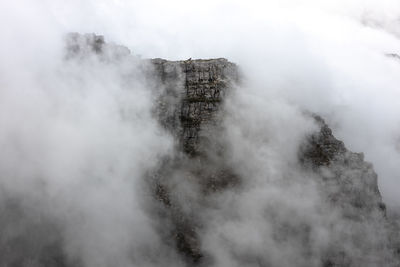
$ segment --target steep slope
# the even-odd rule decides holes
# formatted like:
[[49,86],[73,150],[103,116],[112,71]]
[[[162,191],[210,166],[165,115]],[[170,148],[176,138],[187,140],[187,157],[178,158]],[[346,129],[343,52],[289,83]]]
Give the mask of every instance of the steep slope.
[[[332,210],[339,212],[347,230],[331,228],[332,241],[321,260],[321,266],[377,266],[385,264],[396,266],[395,262],[388,263],[387,260],[392,261],[392,254],[396,250],[390,239],[391,227],[386,218],[386,210],[379,191],[377,181],[377,176],[371,164],[364,161],[363,153],[354,153],[345,148],[343,143],[334,137],[331,130],[321,117],[310,114],[320,129],[308,138],[299,149],[299,163],[305,169],[317,175],[317,182],[324,198]],[[224,161],[224,144],[214,133],[222,130],[217,126],[221,119],[219,115],[224,95],[231,90],[233,85],[238,82],[238,74],[237,67],[223,59],[214,60],[192,60],[176,62],[170,62],[163,60],[153,60],[161,77],[180,77],[182,81],[180,99],[176,104],[179,115],[172,120],[160,119],[164,121],[175,122],[166,126],[176,134],[183,151],[187,154],[189,158],[183,157],[175,158],[171,168],[188,171],[190,176],[203,185],[203,191],[207,193],[211,189],[223,190],[230,186],[237,186],[243,178],[234,173],[234,168]],[[201,224],[196,226],[195,214],[172,214],[183,219],[185,217],[192,219],[177,224],[181,225],[175,233],[178,248],[196,262],[203,256],[200,247],[195,228],[201,228]],[[161,194],[164,199],[172,189],[160,182]],[[359,247],[358,253],[346,251],[346,247]],[[161,170],[162,176],[175,176],[174,172],[166,175],[165,169]],[[168,198],[168,206],[174,205],[172,201]],[[369,235],[368,242],[363,236]],[[180,205],[178,200],[175,205]]]
[[[342,142],[334,137],[331,130],[321,117],[313,116],[321,129],[311,136],[300,150],[299,159],[303,166],[313,169],[320,177],[320,185],[323,189],[325,199],[331,204],[332,210],[339,209],[345,221],[349,226],[353,225],[355,231],[348,231],[346,239],[341,234],[342,244],[332,248],[324,262],[324,266],[379,266],[392,264],[396,267],[396,263],[387,263],[382,256],[386,254],[387,259],[391,258],[391,253],[396,254],[396,246],[390,239],[393,233],[386,217],[386,208],[378,188],[377,175],[373,169],[372,164],[364,161],[364,155],[360,153],[354,153],[348,150]],[[351,243],[350,247],[357,246],[361,252],[357,253],[346,251],[346,242]],[[361,238],[364,235],[370,235],[368,239]]]
[[[142,79],[151,92],[154,101],[153,112],[160,125],[172,136],[175,143],[174,150],[168,155],[163,157],[157,167],[144,175],[144,189],[150,196],[144,206],[160,239],[166,247],[173,247],[185,265],[216,266],[372,266],[399,266],[398,256],[399,252],[397,231],[387,218],[384,204],[378,188],[377,177],[372,165],[364,160],[363,154],[349,151],[341,141],[335,138],[330,128],[320,116],[307,113],[303,114],[304,118],[314,122],[318,130],[305,137],[296,149],[297,159],[289,180],[262,183],[275,189],[277,195],[290,194],[295,187],[308,202],[304,206],[296,204],[297,198],[288,196],[266,198],[264,202],[249,202],[260,207],[245,207],[255,211],[243,214],[235,209],[257,191],[259,184],[249,186],[247,175],[231,162],[233,143],[228,140],[225,124],[226,115],[225,102],[235,90],[242,90],[238,66],[223,58],[174,61],[159,59],[141,59],[132,55],[126,47],[105,43],[103,36],[72,34],[67,37],[65,62],[78,62],[94,57],[96,64],[135,64],[134,74]],[[2,216],[0,224],[4,229],[12,228],[12,223],[18,223],[19,227],[11,236],[4,231],[0,237],[0,266],[85,266],[79,259],[70,260],[66,253],[60,220],[33,208],[24,213],[19,202],[7,197],[0,208]],[[221,241],[210,248],[210,240]],[[247,229],[236,236],[235,229]],[[146,251],[141,252],[153,262]],[[226,260],[222,264],[219,255]],[[133,74],[127,71],[126,78]]]

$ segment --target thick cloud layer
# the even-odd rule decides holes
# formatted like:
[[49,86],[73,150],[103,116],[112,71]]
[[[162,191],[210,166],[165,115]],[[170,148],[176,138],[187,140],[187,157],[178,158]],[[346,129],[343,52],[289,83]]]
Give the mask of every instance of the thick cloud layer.
[[[67,43],[64,39],[58,40],[61,46],[46,44],[47,38],[38,41],[33,37],[32,42],[13,47],[7,45],[16,40],[11,37],[4,40],[8,49],[2,63],[1,116],[0,145],[2,149],[0,168],[1,178],[0,186],[1,194],[1,266],[15,264],[19,266],[53,266],[61,263],[44,263],[44,259],[52,262],[55,258],[64,257],[83,266],[126,266],[132,263],[141,266],[146,254],[151,260],[168,253],[163,262],[175,259],[167,247],[162,248],[160,240],[142,206],[148,195],[143,189],[143,176],[159,163],[161,156],[165,155],[172,149],[172,138],[159,126],[152,113],[154,99],[151,85],[147,84],[140,69],[147,67],[133,57],[117,58],[113,51],[106,51],[104,57],[98,57],[88,49],[84,49],[74,58],[68,59]],[[60,247],[61,242],[62,253],[53,250]]]

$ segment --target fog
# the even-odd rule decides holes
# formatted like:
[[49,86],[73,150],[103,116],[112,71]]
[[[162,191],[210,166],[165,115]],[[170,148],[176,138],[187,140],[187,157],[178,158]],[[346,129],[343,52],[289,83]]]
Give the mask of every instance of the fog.
[[[323,116],[336,135],[351,151],[362,152],[378,174],[379,189],[389,210],[396,211],[400,205],[400,107],[397,102],[400,96],[400,60],[386,55],[400,52],[400,2],[392,0],[305,1],[167,1],[155,0],[145,1],[30,1],[0,1],[0,148],[1,252],[0,263],[6,266],[18,258],[28,258],[24,266],[42,266],[33,260],[48,247],[60,247],[65,261],[74,266],[186,266],[186,262],[162,233],[174,227],[156,217],[159,207],[146,186],[149,175],[166,157],[176,154],[173,135],[163,128],[153,114],[155,99],[164,89],[162,85],[143,76],[151,67],[139,59],[152,58],[178,59],[224,57],[239,65],[244,80],[227,99],[224,132],[230,153],[225,159],[244,180],[240,190],[228,190],[205,199],[197,185],[176,176],[166,183],[174,184],[179,204],[198,217],[203,252],[210,256],[205,265],[218,266],[318,266],[320,258],[326,255],[328,246],[341,244],[360,259],[367,251],[371,257],[358,261],[376,267],[382,257],[396,266],[389,253],[371,250],[370,244],[387,245],[381,236],[387,235],[378,216],[367,225],[349,224],[338,210],[327,210],[315,175],[297,167],[297,149],[306,136],[317,129],[315,123],[304,115],[304,110]],[[65,36],[71,32],[103,34],[108,43],[126,46],[134,55],[120,58],[110,49],[102,59],[84,50],[81,58],[68,59]],[[347,236],[356,231],[372,233],[362,241],[346,240]],[[19,251],[8,251],[9,243],[17,238],[24,240]],[[277,231],[284,236],[278,242],[274,235],[281,224],[287,228]],[[312,240],[305,240],[300,228],[305,227]]]

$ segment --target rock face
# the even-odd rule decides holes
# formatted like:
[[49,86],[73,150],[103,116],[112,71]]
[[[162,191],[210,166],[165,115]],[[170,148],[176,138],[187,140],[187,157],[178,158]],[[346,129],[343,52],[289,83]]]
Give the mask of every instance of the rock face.
[[321,117],[315,115],[314,117],[320,127],[320,131],[309,138],[308,144],[300,150],[299,157],[302,164],[321,173],[322,177],[327,183],[334,184],[337,188],[337,192],[333,192],[328,197],[333,203],[345,203],[364,212],[357,213],[359,215],[370,212],[374,210],[381,211],[385,216],[386,208],[378,188],[377,179],[377,174],[375,173],[371,164],[364,161],[364,155],[361,153],[354,153],[346,149],[343,142],[334,137],[331,130]]
[[[216,116],[222,101],[226,92],[232,84],[238,81],[238,71],[236,65],[223,58],[218,59],[175,61],[168,61],[160,59],[156,59],[150,60],[154,65],[162,83],[166,85],[167,90],[161,102],[164,106],[159,107],[159,114],[168,114],[169,117],[161,118],[162,123],[176,135],[181,143],[184,152],[191,155],[197,154],[202,149],[199,147],[200,139],[207,134],[202,134],[209,127],[216,124]],[[174,98],[179,101],[173,103],[169,102],[165,103],[165,97]],[[172,108],[172,114],[164,111]]]
[[[226,190],[237,188],[246,177],[237,174],[226,158],[226,145],[221,134],[221,122],[224,118],[223,109],[224,99],[240,80],[238,67],[225,59],[170,61],[160,59],[142,60],[134,58],[135,63],[140,61],[144,69],[143,76],[147,76],[155,82],[155,86],[163,89],[157,93],[154,111],[161,125],[175,137],[177,153],[164,159],[158,169],[149,174],[148,185],[155,199],[157,212],[155,220],[161,222],[158,231],[167,244],[173,245],[188,265],[212,265],[207,253],[202,250],[201,237],[204,222],[196,211],[208,205],[207,199]],[[323,119],[315,115],[307,115],[314,118],[319,127],[318,131],[308,137],[298,151],[299,166],[306,172],[313,174],[321,191],[329,209],[342,214],[341,225],[331,225],[328,245],[320,251],[322,255],[311,265],[299,264],[299,266],[356,266],[398,266],[393,255],[400,252],[395,243],[397,237],[390,236],[393,231],[386,217],[385,207],[377,185],[377,176],[371,164],[364,161],[363,154],[350,152],[342,142],[336,139]],[[106,44],[101,36],[72,34],[67,39],[67,51],[66,59],[83,58],[90,54],[95,54],[105,61],[117,61],[122,58],[132,56],[127,48]],[[8,251],[21,248],[28,250],[27,258],[39,257],[37,266],[81,266],[77,264],[67,264],[64,255],[56,239],[40,244],[41,249],[35,257],[31,255],[32,245],[16,240],[6,246]],[[311,232],[311,225],[303,224],[275,225],[273,230],[279,233],[284,232],[286,237],[276,237],[284,242],[295,238],[305,249],[305,259],[314,257],[307,249],[312,241]],[[185,183],[197,184],[202,196],[192,196],[190,191],[184,197],[175,193],[178,186],[185,188]],[[277,266],[267,262],[263,262],[250,254],[245,259],[256,266]],[[6,257],[13,257],[14,266],[26,266],[23,257],[19,259],[9,251]],[[197,209],[187,208],[182,201],[182,197],[191,202],[189,206]],[[33,225],[33,229],[46,227]],[[171,225],[166,232],[164,225]],[[10,266],[3,264],[0,258],[0,266]],[[358,249],[349,251],[349,247]],[[180,194],[187,192],[180,189]],[[57,231],[51,230],[55,236]]]
[[[320,128],[319,132],[314,133],[299,150],[299,157],[301,164],[317,173],[321,179],[320,185],[325,193],[326,200],[331,203],[332,210],[337,209],[343,214],[343,221],[349,225],[356,225],[357,231],[346,233],[348,240],[342,242],[341,247],[332,246],[323,261],[323,266],[397,266],[395,262],[386,262],[383,254],[389,259],[395,254],[397,245],[391,240],[392,226],[386,218],[386,208],[378,188],[377,176],[371,164],[364,161],[363,153],[353,153],[346,148],[343,142],[334,137],[331,130],[321,117],[313,115]],[[363,253],[357,255],[344,249],[346,245],[359,247]],[[364,240],[360,235],[370,235],[370,239]],[[379,229],[373,229],[372,225],[379,225]],[[357,239],[365,241],[360,243]]]
[[156,195],[168,208],[167,213],[168,220],[172,221],[175,227],[171,236],[175,239],[178,250],[188,257],[189,261],[197,262],[203,257],[195,228],[201,227],[196,222],[196,214],[182,212],[179,201],[170,196],[169,181],[171,177],[183,175],[187,179],[194,179],[202,188],[204,194],[217,191],[238,184],[238,178],[224,160],[224,146],[216,136],[221,118],[219,113],[225,94],[238,80],[238,70],[236,65],[224,59],[219,59],[175,61],[168,61],[160,59],[150,60],[154,65],[156,74],[165,86],[165,91],[160,97],[156,110],[161,123],[176,137],[178,150],[184,153],[167,161],[156,174],[157,178]]
[[[354,153],[348,150],[342,142],[334,137],[331,130],[321,117],[314,115],[308,115],[314,118],[320,130],[309,137],[299,149],[299,164],[305,169],[318,175],[318,182],[326,200],[331,206],[332,210],[338,210],[343,216],[343,221],[350,226],[358,228],[357,232],[348,231],[345,238],[339,229],[332,229],[333,238],[339,238],[327,250],[321,260],[321,266],[380,266],[388,264],[384,255],[390,258],[396,247],[388,245],[389,236],[385,205],[378,189],[377,176],[371,164],[364,161],[363,153]],[[176,136],[184,155],[173,159],[160,170],[158,175],[162,177],[178,175],[173,171],[185,169],[185,179],[193,179],[203,186],[204,195],[211,191],[216,192],[238,185],[243,178],[234,173],[233,169],[224,160],[224,145],[214,132],[219,131],[218,125],[221,119],[220,110],[224,97],[239,79],[236,65],[224,59],[175,61],[173,62],[157,59],[152,61],[162,81],[168,88],[172,83],[179,92],[170,89],[167,99],[173,95],[178,100],[167,106],[176,112],[165,112],[165,107],[160,113],[169,115],[160,117],[165,127],[171,130]],[[172,212],[169,216],[176,226],[175,230],[171,235],[175,237],[178,250],[188,257],[189,262],[201,262],[204,255],[200,247],[201,246],[197,232],[203,227],[197,223],[196,214],[180,212],[179,202],[168,196],[173,189],[159,179],[157,193],[159,197]],[[361,253],[356,255],[352,252],[346,251],[345,246],[360,248]],[[370,242],[357,243],[361,236],[367,234],[371,236]],[[380,229],[373,229],[377,224],[383,227]],[[180,86],[173,83],[180,80]],[[348,239],[340,245],[341,239]],[[301,237],[306,241],[310,237]],[[376,235],[370,232],[376,230]],[[311,226],[302,226],[306,229]]]

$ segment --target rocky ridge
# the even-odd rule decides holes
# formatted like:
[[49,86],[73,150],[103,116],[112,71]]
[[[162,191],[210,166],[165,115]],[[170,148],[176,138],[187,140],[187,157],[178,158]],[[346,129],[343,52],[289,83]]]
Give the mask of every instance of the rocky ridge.
[[[165,242],[173,245],[188,265],[212,266],[212,259],[203,251],[201,242],[202,220],[195,211],[207,206],[207,197],[223,191],[238,188],[245,177],[241,177],[226,160],[226,145],[220,135],[224,99],[240,80],[238,66],[224,59],[168,61],[161,59],[144,60],[133,57],[132,59],[143,67],[144,75],[155,81],[155,87],[163,88],[157,94],[154,112],[163,127],[175,137],[177,153],[164,159],[156,171],[149,174],[149,187],[157,204],[156,220],[160,221],[159,231]],[[344,225],[332,225],[329,244],[315,266],[329,267],[334,266],[399,266],[396,260],[399,254],[398,237],[394,236],[377,183],[377,176],[371,164],[365,161],[362,153],[354,153],[348,150],[342,142],[334,137],[332,131],[321,117],[311,114],[307,114],[315,120],[319,130],[306,138],[298,153],[299,166],[305,171],[314,175],[328,205],[332,210],[342,213]],[[129,49],[105,43],[103,37],[91,34],[87,35],[71,34],[67,39],[67,49],[66,60],[84,58],[89,55],[96,55],[105,61],[116,61],[125,57],[131,57]],[[36,260],[43,266],[80,266],[76,264],[68,264],[58,244],[52,240],[33,253],[41,258]],[[283,228],[287,239],[299,241],[305,248],[310,245],[311,225],[296,224],[287,226],[277,225],[274,231],[281,233]],[[188,210],[174,191],[177,183],[183,183],[187,181],[198,185],[204,197],[200,199],[191,199],[193,210]],[[21,240],[10,241],[6,250],[29,249],[32,245]],[[26,266],[23,259],[12,258],[13,266]],[[256,260],[258,266],[276,266],[266,261]],[[162,225],[173,225],[167,234]],[[358,252],[348,251],[347,247],[359,247]],[[313,258],[309,251],[305,249],[305,257]],[[10,266],[3,264],[0,258],[0,266]]]
[[[348,150],[342,141],[335,138],[332,131],[322,118],[313,114],[309,114],[321,129],[309,137],[299,150],[299,164],[304,168],[318,174],[321,190],[326,193],[325,198],[332,205],[332,209],[339,209],[348,225],[357,224],[361,231],[357,233],[347,233],[350,240],[351,246],[360,246],[366,255],[353,255],[340,247],[332,246],[321,260],[321,266],[377,266],[388,263],[377,255],[383,255],[376,250],[384,250],[389,259],[392,253],[396,254],[396,247],[393,243],[388,246],[386,241],[390,239],[390,225],[386,217],[386,208],[378,188],[377,177],[372,165],[365,161],[363,153],[355,153]],[[223,102],[223,97],[239,79],[237,66],[223,59],[178,61],[172,62],[158,59],[152,61],[161,77],[181,77],[182,81],[180,101],[177,102],[175,119],[166,121],[175,123],[167,125],[176,134],[184,152],[189,158],[175,160],[184,162],[185,168],[202,184],[206,185],[205,191],[214,190],[223,190],[230,186],[239,184],[242,178],[235,174],[229,166],[224,166],[223,153],[218,161],[219,167],[209,160],[219,154],[215,150],[210,153],[209,144],[215,144],[219,142],[213,135],[218,128],[219,113]],[[196,234],[196,224],[192,222],[187,222],[186,226],[175,233],[178,249],[198,263],[202,256]],[[369,222],[379,221],[383,229],[375,229],[379,236],[385,236],[384,241],[374,242],[380,239],[376,235],[370,243],[358,244],[353,242],[361,235],[374,230],[370,228]],[[194,161],[201,162],[193,168],[188,166]],[[175,164],[175,168],[180,169],[180,166]],[[215,169],[209,173],[208,169]],[[168,194],[166,189],[163,194]]]
[[[396,250],[394,245],[386,246],[389,235],[385,228],[391,228],[386,218],[386,208],[378,188],[377,175],[374,171],[372,164],[365,161],[362,153],[353,153],[346,148],[343,142],[335,138],[331,130],[322,118],[316,115],[310,114],[319,126],[320,130],[309,137],[299,150],[299,164],[304,168],[318,174],[321,190],[326,193],[325,198],[332,205],[332,209],[338,209],[343,213],[344,219],[349,225],[356,224],[361,230],[357,233],[347,233],[350,240],[351,246],[360,246],[364,252],[371,255],[353,255],[340,247],[332,246],[321,260],[321,266],[378,266],[386,261],[374,255],[380,249],[387,250],[387,257]],[[184,163],[186,170],[206,187],[205,191],[214,190],[223,190],[230,186],[239,184],[242,178],[235,174],[229,166],[224,165],[223,154],[218,161],[219,167],[209,160],[219,154],[215,150],[210,153],[209,144],[215,144],[219,142],[213,135],[218,128],[219,112],[223,103],[223,97],[239,79],[237,66],[224,59],[176,61],[172,62],[158,59],[152,61],[161,77],[181,77],[182,81],[180,100],[175,109],[178,113],[172,120],[168,118],[167,128],[173,125],[172,130],[178,137],[179,142],[182,146],[182,150],[189,158],[180,158],[176,160]],[[186,221],[182,227],[174,233],[176,237],[178,249],[196,263],[203,257],[197,238],[195,228],[202,227],[193,222]],[[370,228],[369,222],[378,222],[382,225],[382,229],[376,231],[381,235],[386,236],[383,241],[360,244],[353,243],[363,231],[367,232],[375,230]],[[163,189],[162,200],[167,195],[168,189]],[[178,169],[183,168],[174,162],[174,168]],[[194,161],[201,162],[193,167]],[[192,219],[194,215],[186,215]],[[209,169],[217,170],[209,172]],[[168,207],[172,203],[168,201]],[[177,217],[186,216],[181,214]]]

